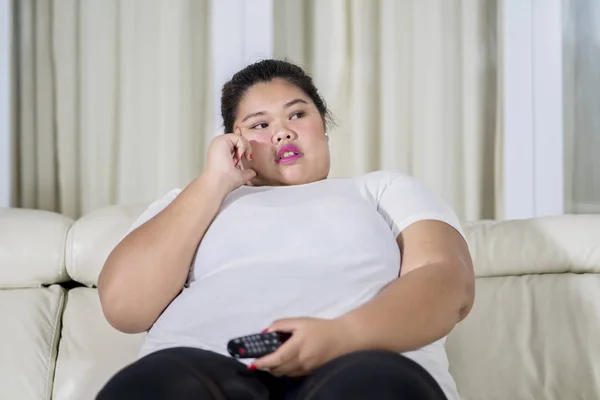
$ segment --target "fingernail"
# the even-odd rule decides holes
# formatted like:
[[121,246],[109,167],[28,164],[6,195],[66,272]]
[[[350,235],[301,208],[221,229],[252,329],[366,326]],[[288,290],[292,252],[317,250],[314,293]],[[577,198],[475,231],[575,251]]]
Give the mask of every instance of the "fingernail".
[[256,370],[256,366],[254,364],[250,364],[248,367],[248,370],[252,371]]
[[237,160],[234,165],[236,168],[240,160]]
[[267,328],[265,329],[260,333],[267,333],[269,329]]
[[252,160],[252,154],[249,155],[249,160]]

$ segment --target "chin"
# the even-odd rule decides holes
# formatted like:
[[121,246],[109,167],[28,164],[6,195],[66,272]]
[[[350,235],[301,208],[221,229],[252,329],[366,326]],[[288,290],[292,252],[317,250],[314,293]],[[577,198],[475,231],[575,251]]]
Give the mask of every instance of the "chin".
[[315,162],[306,163],[302,162],[291,165],[275,165],[263,166],[263,168],[257,169],[258,177],[254,180],[254,184],[258,186],[286,186],[307,184],[323,180],[328,177],[330,170],[330,164],[327,162],[313,163]]
[[327,178],[328,173],[321,171],[317,171],[313,170],[309,171],[299,169],[295,170],[289,169],[283,175],[281,181],[282,185],[298,185],[307,184],[319,181]]

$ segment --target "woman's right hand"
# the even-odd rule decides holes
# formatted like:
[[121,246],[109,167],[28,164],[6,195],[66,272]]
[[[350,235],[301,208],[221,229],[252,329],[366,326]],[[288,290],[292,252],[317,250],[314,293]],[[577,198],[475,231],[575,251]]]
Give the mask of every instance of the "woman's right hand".
[[252,151],[250,143],[238,132],[236,133],[222,134],[213,139],[209,146],[206,164],[203,175],[208,175],[217,179],[219,183],[224,185],[228,193],[247,183],[256,176],[256,172],[251,169],[244,169],[241,165],[241,161],[244,157],[248,160],[252,160]]

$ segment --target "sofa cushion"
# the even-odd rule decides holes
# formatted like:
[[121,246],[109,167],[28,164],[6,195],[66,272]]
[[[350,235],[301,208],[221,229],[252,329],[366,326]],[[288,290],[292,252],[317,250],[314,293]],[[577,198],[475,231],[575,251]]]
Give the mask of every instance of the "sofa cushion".
[[115,206],[103,208],[88,214],[76,221],[71,228],[67,239],[66,262],[66,269],[72,279],[85,285],[91,287],[97,284],[98,277],[109,254],[124,236],[135,221],[150,204],[144,203]]
[[68,281],[64,260],[65,243],[68,230],[74,220],[67,217],[46,211],[10,208],[0,208],[0,263],[0,288],[38,287],[43,284],[50,284]]
[[64,290],[56,284],[46,288],[6,289],[0,290],[0,318],[2,329],[0,329],[0,399],[38,400],[51,398],[53,377],[60,329],[60,319],[64,298]]
[[549,273],[600,273],[600,246],[598,242],[600,235],[600,215],[563,215],[510,221],[481,221],[464,225],[466,235],[475,266],[476,277],[485,277]]
[[124,334],[112,328],[106,321],[103,315],[96,289],[78,287],[69,291],[67,297],[63,317],[63,326],[58,355],[54,387],[54,400],[70,400],[93,399],[98,391],[111,376],[124,366],[136,359],[143,340],[144,334],[132,335]]
[[456,327],[447,340],[447,350],[451,365],[451,371],[457,382],[462,400],[544,399],[549,400],[580,399],[600,399],[600,274],[566,274],[529,275],[509,277],[479,278],[476,284],[476,302],[470,315]]
[[[600,273],[600,249],[595,238],[600,237],[600,215],[564,215],[531,219],[505,221],[480,221],[464,224],[464,228],[474,262],[476,277],[486,277],[546,273],[557,273],[568,272],[583,273],[587,272]],[[66,257],[66,268],[71,278],[90,287],[96,285],[99,274],[106,259],[131,226],[147,207],[149,203],[136,204],[108,207],[92,212],[74,223],[68,235]]]

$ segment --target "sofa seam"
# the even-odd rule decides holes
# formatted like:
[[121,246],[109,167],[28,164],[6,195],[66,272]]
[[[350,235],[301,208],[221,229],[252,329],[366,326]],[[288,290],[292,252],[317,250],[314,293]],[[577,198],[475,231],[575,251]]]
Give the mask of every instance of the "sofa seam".
[[63,240],[63,247],[61,264],[59,268],[57,276],[55,280],[57,283],[61,277],[61,267],[64,267],[64,271],[67,278],[72,280],[68,270],[67,259],[67,249],[69,240],[69,236],[71,229],[75,226],[75,221],[71,221],[70,225],[68,227],[65,232]]
[[517,278],[533,276],[545,276],[568,275],[580,276],[585,275],[600,275],[600,272],[579,272],[566,271],[562,272],[536,272],[514,273],[493,275],[477,276],[474,278],[479,279],[487,279],[510,278]]
[[[62,316],[66,302],[67,292],[61,287],[58,284],[57,286],[60,291],[60,297],[57,306],[54,318],[55,329],[52,335],[50,350],[48,357],[49,368],[47,373],[45,385],[45,397],[49,400],[53,398],[54,380],[56,374],[56,370],[58,366],[58,361],[59,343],[61,335],[60,334],[62,330]],[[56,356],[54,361],[52,355],[56,348]]]
[[68,250],[70,254],[71,266],[72,271],[70,272],[67,268],[67,272],[71,280],[76,281],[78,280],[75,278],[76,272],[76,252],[74,251],[75,243],[75,239],[74,241],[76,227],[77,223],[75,222],[70,229],[70,239],[69,248]]

